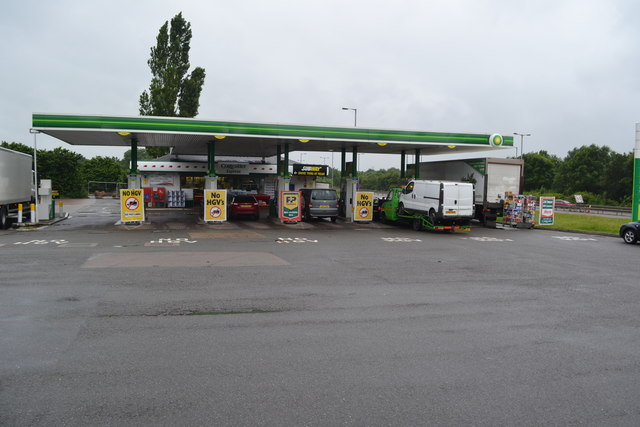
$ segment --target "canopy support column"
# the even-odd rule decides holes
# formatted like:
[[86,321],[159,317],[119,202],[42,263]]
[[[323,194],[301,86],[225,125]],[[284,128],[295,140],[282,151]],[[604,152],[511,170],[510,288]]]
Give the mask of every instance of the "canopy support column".
[[276,172],[278,177],[282,176],[282,163],[281,154],[282,156],[281,150],[281,146],[279,143],[276,148],[277,149],[276,158]]
[[403,149],[401,152],[401,161],[400,174],[400,178],[402,179],[406,178],[406,153]]
[[420,162],[420,149],[416,149],[415,152],[415,170],[414,175],[416,180],[419,179],[420,179],[420,166],[419,168]]
[[633,182],[632,205],[632,221],[640,221],[640,123],[636,123],[636,137],[634,153],[634,165]]
[[208,169],[207,173],[208,175],[207,179],[205,183],[205,189],[212,190],[217,190],[217,175],[215,169],[215,140],[209,140],[208,143],[207,159]]
[[358,151],[357,146],[353,146],[352,163],[352,178],[357,179],[358,177],[357,168],[358,170],[358,159],[357,154],[358,156]]
[[[285,153],[282,153],[282,149],[280,145],[277,146],[277,163],[278,167],[277,188],[276,203],[279,203],[279,196],[281,191],[289,191],[291,179],[289,175],[289,143],[285,143],[283,148]],[[282,162],[280,158],[282,154],[284,154],[284,159]]]
[[132,136],[131,141],[131,164],[128,179],[128,189],[138,189],[142,187],[137,175],[138,173],[138,166],[137,168],[138,160],[137,152],[138,146],[138,142],[136,138]]
[[284,146],[284,161],[283,168],[284,168],[283,172],[283,176],[287,178],[289,178],[289,143],[285,143]]

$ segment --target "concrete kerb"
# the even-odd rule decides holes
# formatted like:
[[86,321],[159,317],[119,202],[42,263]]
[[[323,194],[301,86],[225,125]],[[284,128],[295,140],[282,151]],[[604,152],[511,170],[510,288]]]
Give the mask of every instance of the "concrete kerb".
[[26,222],[20,223],[16,223],[12,224],[12,227],[16,228],[21,231],[27,231],[40,229],[59,222],[69,218],[69,213],[65,212],[64,216],[55,218],[51,220],[41,220],[36,223]]

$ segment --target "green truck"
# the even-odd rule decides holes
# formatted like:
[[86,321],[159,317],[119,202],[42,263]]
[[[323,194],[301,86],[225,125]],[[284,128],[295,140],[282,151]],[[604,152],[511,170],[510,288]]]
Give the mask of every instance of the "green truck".
[[394,222],[409,222],[415,231],[426,230],[448,231],[452,232],[459,231],[468,231],[471,229],[470,220],[465,219],[461,220],[445,220],[429,214],[420,212],[413,212],[406,210],[401,202],[401,196],[405,190],[402,188],[392,188],[385,199],[381,201],[379,216],[379,220],[383,223]]

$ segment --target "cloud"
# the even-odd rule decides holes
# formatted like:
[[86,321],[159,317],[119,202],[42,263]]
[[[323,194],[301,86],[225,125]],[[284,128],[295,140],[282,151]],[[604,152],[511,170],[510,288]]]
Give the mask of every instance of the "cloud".
[[[560,2],[546,0],[517,2],[498,0],[420,1],[247,1],[231,2],[113,1],[107,5],[73,1],[43,3],[30,0],[8,4],[0,20],[1,53],[5,64],[0,70],[0,139],[28,142],[31,112],[137,115],[139,94],[149,86],[150,74],[146,62],[160,26],[180,11],[193,26],[191,64],[206,68],[207,78],[201,98],[200,118],[352,126],[353,113],[340,110],[342,106],[358,107],[358,125],[368,127],[448,131],[531,133],[525,142],[526,151],[543,149],[562,156],[576,146],[593,143],[608,146],[621,153],[633,149],[639,82],[638,29],[634,19],[640,10],[634,1],[569,0]],[[86,155],[100,155],[96,148],[78,149],[52,139],[47,144],[65,146]]]

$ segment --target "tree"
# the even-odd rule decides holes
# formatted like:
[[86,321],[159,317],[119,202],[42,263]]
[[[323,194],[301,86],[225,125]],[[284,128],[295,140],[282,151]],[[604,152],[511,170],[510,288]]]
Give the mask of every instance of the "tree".
[[82,179],[81,166],[85,159],[82,155],[63,148],[58,147],[51,151],[43,150],[38,150],[38,174],[40,179],[51,179],[53,188],[59,190],[62,197],[69,197],[74,198],[86,196],[86,182]]
[[604,196],[617,202],[623,202],[631,197],[633,185],[633,166],[634,160],[633,153],[621,154],[612,151],[608,164],[605,169],[604,177],[605,185],[605,192]]
[[93,181],[112,182],[119,183],[126,182],[126,171],[120,163],[120,160],[114,157],[105,157],[97,156],[82,163],[81,170],[85,182]]
[[33,155],[33,148],[21,143],[15,142],[7,143],[9,142],[3,141],[0,145],[1,146],[8,149],[19,152],[25,153],[31,155]]
[[[150,154],[149,152],[149,148],[138,148],[137,153],[137,158],[140,162],[140,160],[151,160],[157,157]],[[131,150],[127,150],[123,155],[123,159],[119,161],[121,165],[126,171],[130,171],[131,155]]]
[[526,192],[543,188],[549,189],[553,188],[556,173],[561,161],[557,156],[551,155],[546,151],[543,150],[536,153],[527,153],[523,155],[524,163],[524,186],[523,191]]
[[[182,117],[195,117],[198,113],[199,105],[199,99],[205,79],[205,70],[198,66],[187,76],[190,65],[189,60],[190,42],[192,37],[191,24],[185,20],[180,13],[171,20],[170,30],[168,21],[160,28],[156,42],[156,46],[151,48],[151,54],[148,64],[152,73],[152,79],[149,90],[142,93],[139,99],[139,111],[141,115],[153,116]],[[146,150],[155,158],[170,152],[167,147],[150,147]]]
[[200,67],[196,67],[191,74],[187,75],[190,66],[189,59],[190,43],[192,35],[191,24],[183,19],[181,12],[171,20],[170,30],[166,21],[159,31],[156,46],[151,48],[151,56],[148,63],[153,76],[149,90],[142,93],[140,97],[140,114],[152,116],[185,117],[195,117],[198,113],[199,99],[205,76],[205,70]]
[[401,184],[399,168],[390,168],[388,169],[374,170],[370,169],[364,172],[359,172],[359,176],[361,188],[374,191],[386,191],[390,188],[399,186]]
[[555,189],[563,193],[568,194],[585,191],[597,194],[602,194],[605,189],[605,181],[604,177],[606,168],[609,163],[611,153],[611,149],[606,146],[600,147],[594,144],[580,147],[570,151],[564,161],[559,165],[554,184]]

